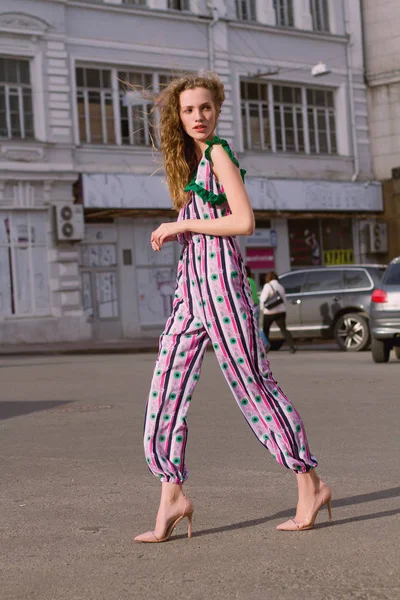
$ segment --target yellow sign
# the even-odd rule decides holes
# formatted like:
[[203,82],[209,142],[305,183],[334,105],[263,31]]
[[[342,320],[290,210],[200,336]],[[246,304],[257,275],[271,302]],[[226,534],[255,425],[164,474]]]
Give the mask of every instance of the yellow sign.
[[324,251],[324,263],[326,266],[341,265],[350,264],[354,264],[354,253],[353,249],[340,249],[336,250],[330,250]]

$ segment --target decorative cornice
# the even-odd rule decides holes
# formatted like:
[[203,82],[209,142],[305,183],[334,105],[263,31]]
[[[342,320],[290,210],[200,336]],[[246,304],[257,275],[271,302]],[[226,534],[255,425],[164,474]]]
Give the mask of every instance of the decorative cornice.
[[391,84],[400,82],[400,69],[391,69],[393,70],[382,72],[366,72],[366,78],[369,86],[372,87]]
[[44,158],[45,152],[43,147],[28,147],[21,145],[21,146],[1,144],[0,149],[0,156],[4,159],[11,161],[20,162],[36,162],[40,161]]
[[15,13],[12,12],[8,13],[0,13],[0,31],[4,33],[34,36],[42,36],[51,27],[48,23],[40,19],[24,13]]

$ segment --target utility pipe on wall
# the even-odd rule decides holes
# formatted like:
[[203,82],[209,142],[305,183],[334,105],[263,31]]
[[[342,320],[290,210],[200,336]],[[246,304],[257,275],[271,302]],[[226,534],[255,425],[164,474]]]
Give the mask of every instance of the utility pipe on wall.
[[[352,48],[351,33],[346,46],[346,52],[347,74],[349,89],[350,114],[351,120],[352,138],[352,142],[354,158],[354,168],[351,180],[353,183],[357,180],[360,172],[359,161],[359,152],[357,140],[356,123],[354,100],[352,59]],[[343,10],[345,25],[345,33],[348,33],[348,26],[349,22],[347,17],[346,4],[346,0],[343,1]]]
[[210,13],[213,17],[208,26],[208,43],[209,63],[209,67],[210,71],[214,71],[214,51],[213,36],[212,38],[213,33],[212,31],[214,27],[219,20],[218,11],[211,0],[207,0],[207,7],[210,11]]

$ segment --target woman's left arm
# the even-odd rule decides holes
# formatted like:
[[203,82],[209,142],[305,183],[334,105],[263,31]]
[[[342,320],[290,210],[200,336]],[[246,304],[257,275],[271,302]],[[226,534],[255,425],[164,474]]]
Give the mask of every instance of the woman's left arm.
[[164,223],[157,230],[153,232],[151,240],[153,249],[160,249],[167,237],[188,231],[207,235],[224,236],[247,235],[253,234],[255,227],[254,213],[238,168],[221,145],[214,145],[212,149],[213,170],[224,189],[231,211],[231,215],[215,219],[189,219],[180,221],[176,223]]

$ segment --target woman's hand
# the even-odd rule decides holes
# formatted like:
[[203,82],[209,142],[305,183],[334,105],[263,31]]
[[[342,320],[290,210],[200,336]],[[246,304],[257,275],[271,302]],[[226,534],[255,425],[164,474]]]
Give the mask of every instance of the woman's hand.
[[169,222],[165,223],[162,223],[156,230],[152,232],[151,237],[151,246],[154,251],[160,251],[164,243],[177,240],[177,235],[184,232],[184,226],[182,222]]

